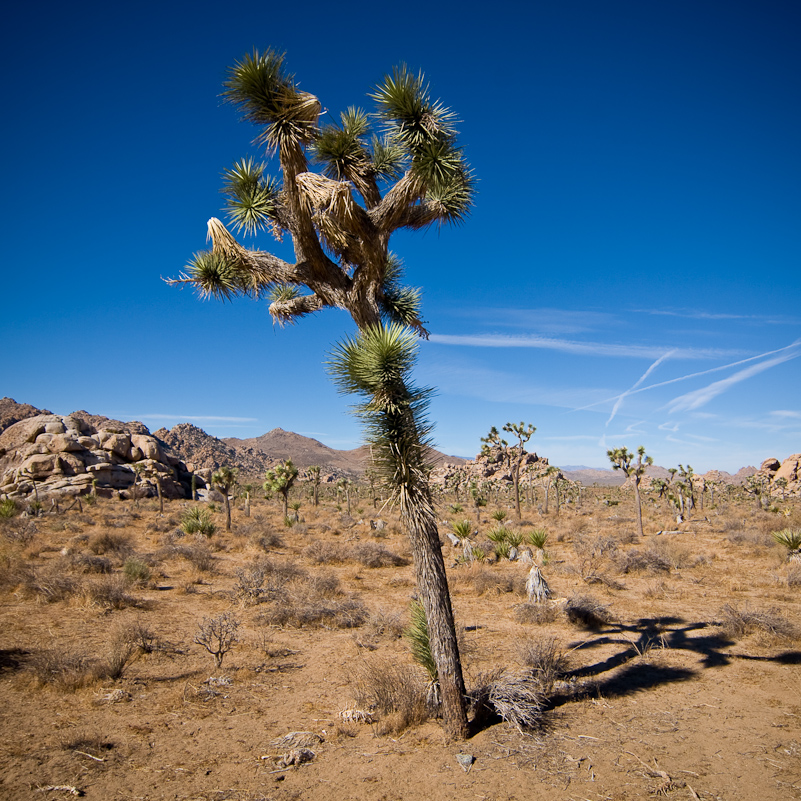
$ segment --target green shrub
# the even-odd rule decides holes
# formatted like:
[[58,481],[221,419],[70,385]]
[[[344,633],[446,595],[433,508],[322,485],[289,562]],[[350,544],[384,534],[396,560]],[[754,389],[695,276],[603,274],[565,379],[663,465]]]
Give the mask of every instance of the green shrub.
[[13,518],[19,511],[14,500],[10,498],[7,498],[0,501],[0,518]]
[[462,520],[462,521],[452,523],[452,532],[460,539],[466,539],[472,534],[472,523],[468,520]]
[[123,573],[128,580],[135,583],[145,583],[149,581],[151,577],[151,571],[147,564],[141,560],[135,557],[129,557],[125,562],[123,568]]
[[183,532],[187,534],[202,534],[210,538],[216,531],[216,525],[212,522],[210,511],[200,507],[196,506],[188,509],[182,514],[180,527]]

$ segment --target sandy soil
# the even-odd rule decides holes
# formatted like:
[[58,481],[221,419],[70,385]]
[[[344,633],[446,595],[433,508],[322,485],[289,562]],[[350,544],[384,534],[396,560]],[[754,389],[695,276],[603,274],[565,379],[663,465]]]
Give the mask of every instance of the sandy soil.
[[[233,533],[212,536],[212,566],[180,550],[195,539],[174,536],[183,506],[175,501],[161,518],[152,502],[99,502],[92,507],[34,521],[0,521],[0,798],[10,799],[68,798],[72,790],[90,799],[197,799],[242,801],[298,799],[409,800],[637,799],[659,794],[675,799],[801,799],[801,577],[769,532],[801,522],[801,508],[771,514],[733,503],[700,513],[680,533],[636,539],[630,500],[609,508],[599,502],[610,490],[587,496],[582,510],[541,517],[534,512],[522,531],[543,526],[549,533],[545,574],[555,597],[543,622],[528,622],[522,586],[528,569],[520,563],[457,565],[450,545],[444,545],[469,688],[492,668],[523,669],[528,646],[552,642],[567,666],[548,693],[540,728],[524,734],[497,719],[463,742],[448,742],[436,719],[405,727],[390,715],[374,714],[374,723],[343,722],[341,711],[364,707],[369,667],[414,666],[401,633],[414,587],[411,565],[368,567],[357,546],[371,544],[403,559],[409,548],[390,515],[389,533],[377,539],[365,524],[343,518],[333,507],[301,508],[302,523],[287,529],[273,503],[256,506],[250,519],[236,509]],[[262,559],[303,573],[303,603],[363,604],[364,620],[353,628],[336,615],[298,627],[281,612],[300,595],[245,598],[237,571]],[[239,640],[219,666],[195,640],[201,620],[226,612],[240,621]],[[592,629],[569,621],[564,599],[590,596],[609,611],[609,622]],[[279,761],[292,747],[275,742],[290,732],[310,732],[311,762],[286,768]],[[108,662],[137,628],[153,637],[145,650],[136,650],[115,679]],[[134,556],[150,566],[151,577],[121,584],[124,566]],[[648,506],[646,532],[668,527],[669,510]],[[668,562],[638,564],[631,554],[660,553]],[[761,614],[756,624],[737,626],[750,611]],[[461,753],[475,758],[468,771],[456,759]]]

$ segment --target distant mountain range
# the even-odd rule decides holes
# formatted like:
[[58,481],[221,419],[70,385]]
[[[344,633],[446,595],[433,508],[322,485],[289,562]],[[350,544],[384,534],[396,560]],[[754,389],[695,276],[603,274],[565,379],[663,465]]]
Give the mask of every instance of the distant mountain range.
[[[301,471],[318,464],[322,473],[329,481],[341,476],[360,477],[369,462],[369,446],[363,446],[350,450],[333,449],[314,439],[276,428],[258,437],[244,439],[234,438],[219,439],[210,435],[202,429],[187,423],[181,423],[170,429],[160,428],[152,435],[163,441],[187,466],[190,471],[210,472],[224,465],[238,467],[243,477],[261,480],[265,470],[290,457]],[[620,486],[625,482],[625,476],[620,471],[583,465],[563,465],[560,469],[568,479],[588,485]],[[0,432],[15,422],[40,414],[51,414],[46,410],[19,403],[10,398],[1,398],[0,403]],[[148,431],[141,422],[123,423],[80,411],[81,416],[92,421],[99,427],[107,423],[137,432]],[[714,470],[716,480],[728,483],[740,483],[757,471],[753,466],[741,469],[736,475]],[[429,456],[435,466],[464,464],[467,460],[462,457],[450,456],[432,449]],[[669,477],[668,470],[654,465],[646,471],[653,477]]]

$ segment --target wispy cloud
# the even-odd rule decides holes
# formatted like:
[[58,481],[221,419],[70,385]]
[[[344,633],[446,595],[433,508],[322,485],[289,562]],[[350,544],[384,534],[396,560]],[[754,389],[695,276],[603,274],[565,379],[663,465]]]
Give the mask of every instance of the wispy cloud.
[[[710,374],[755,361],[776,354],[788,352],[798,348],[801,343],[801,338],[787,346],[733,362],[728,364],[688,374],[628,391],[628,395],[632,395]],[[616,401],[620,396],[613,396],[600,401],[573,409],[572,411],[583,411],[610,402]],[[789,354],[786,358],[795,358],[799,353]]]
[[770,412],[769,411],[770,416],[786,419],[796,419],[801,420],[801,411],[783,410],[775,410]]
[[482,321],[496,327],[525,329],[531,332],[542,332],[551,335],[564,335],[585,333],[591,331],[604,330],[608,331],[611,327],[619,327],[623,321],[612,313],[589,310],[570,310],[550,308],[476,307],[466,308],[458,307],[450,311],[450,316],[458,318]]
[[718,396],[739,383],[798,356],[799,352],[790,352],[743,369],[724,379],[712,383],[707,386],[675,398],[667,406],[670,413],[693,410],[702,407]]
[[[431,334],[430,341],[436,344],[488,348],[527,348],[551,350],[578,355],[658,359],[664,356],[664,346],[654,346],[580,341],[536,336],[513,336],[498,334],[474,335],[459,335]],[[711,359],[737,355],[739,351],[712,349],[681,348],[672,350],[673,355],[677,358],[686,359]]]
[[618,397],[614,405],[609,418],[606,422],[606,427],[610,424],[616,415],[625,398],[644,382],[653,371],[664,361],[676,353],[675,349],[665,353],[649,366],[649,367],[630,389],[626,391]]
[[689,309],[677,310],[643,309],[634,309],[632,313],[638,313],[656,316],[665,316],[703,320],[721,321],[734,320],[749,321],[762,324],[774,324],[797,325],[801,323],[801,319],[788,317],[759,315],[748,315],[721,313],[711,313],[706,311]]

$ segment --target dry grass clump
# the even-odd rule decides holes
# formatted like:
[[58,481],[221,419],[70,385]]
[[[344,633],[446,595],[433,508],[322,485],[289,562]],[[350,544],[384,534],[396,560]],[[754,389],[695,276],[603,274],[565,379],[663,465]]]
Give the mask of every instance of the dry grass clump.
[[764,609],[755,609],[744,606],[741,610],[726,603],[720,611],[723,631],[732,638],[739,638],[754,633],[763,633],[779,639],[795,639],[801,636],[801,629],[795,624],[785,618],[777,608]]
[[76,572],[84,574],[111,574],[113,567],[111,560],[106,557],[92,554],[76,554],[71,557],[71,563],[72,569]]
[[383,609],[379,609],[371,612],[365,624],[365,634],[377,639],[383,637],[393,640],[399,639],[403,636],[404,624],[400,612]]
[[352,558],[365,567],[370,568],[393,567],[407,566],[410,560],[389,550],[384,546],[380,544],[371,542],[357,544],[352,550]]
[[534,640],[532,639],[526,640],[519,644],[518,649],[519,655],[524,665],[532,670],[540,685],[543,692],[549,695],[553,690],[555,682],[563,678],[568,671],[568,659],[557,638],[552,637]]
[[376,728],[379,734],[398,734],[413,726],[420,725],[432,715],[427,703],[427,685],[420,672],[411,666],[388,659],[372,659],[360,662],[356,671],[356,703],[359,708],[381,717]]
[[69,599],[81,590],[82,586],[81,582],[73,576],[69,574],[70,562],[68,558],[60,558],[40,567],[36,567],[25,564],[18,564],[17,580],[23,596],[31,597],[42,603],[53,603]]
[[593,630],[601,628],[611,622],[612,617],[608,606],[603,604],[591,595],[574,594],[567,601],[565,608],[565,613],[569,621],[585,628]]
[[347,559],[346,550],[341,544],[316,540],[303,549],[302,555],[311,561],[315,564],[329,564],[342,563]]
[[284,542],[280,534],[273,530],[263,530],[250,535],[250,541],[252,545],[260,550],[267,551],[274,548],[278,548],[283,546]]
[[344,594],[340,586],[339,579],[333,574],[304,574],[296,576],[277,587],[271,594],[272,607],[261,615],[261,621],[271,625],[297,627],[355,628],[363,625],[368,617],[367,609],[357,597]]
[[746,530],[742,525],[742,521],[739,521],[741,526],[732,530],[727,536],[727,540],[735,545],[749,545],[760,548],[764,548],[772,546],[774,542],[773,538],[767,533],[755,530],[750,528]]
[[190,563],[194,568],[203,573],[214,573],[216,560],[209,546],[203,542],[189,544],[175,544],[171,543],[162,548],[155,554],[155,558],[160,561],[172,558],[181,558]]
[[499,595],[509,593],[515,593],[519,595],[525,595],[525,576],[520,576],[496,569],[480,563],[474,562],[465,569],[457,572],[453,583],[466,585],[473,589],[478,596],[489,595]]
[[139,600],[128,593],[128,583],[123,575],[116,574],[102,577],[97,579],[88,581],[82,591],[87,603],[98,606],[107,610],[117,610],[129,607],[135,607],[140,605]]
[[480,676],[476,687],[470,694],[471,707],[474,713],[474,723],[481,725],[494,713],[513,726],[523,735],[540,725],[545,698],[540,681],[534,671],[508,671],[501,669]]
[[90,661],[86,654],[55,645],[35,651],[28,660],[27,667],[34,677],[39,686],[53,686],[63,691],[74,691],[87,685],[93,678]]
[[671,560],[654,546],[642,549],[634,549],[620,555],[617,561],[617,566],[621,573],[647,572],[652,574],[659,573],[669,573],[672,568]]
[[515,619],[518,623],[529,624],[544,624],[556,622],[560,618],[561,610],[557,605],[546,600],[544,603],[528,602],[520,604],[515,607]]
[[109,531],[98,531],[90,537],[88,543],[88,547],[91,552],[96,555],[112,554],[122,559],[129,555],[133,550],[130,537],[127,533]]

